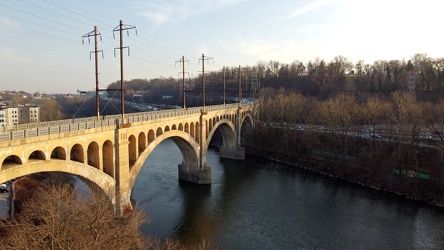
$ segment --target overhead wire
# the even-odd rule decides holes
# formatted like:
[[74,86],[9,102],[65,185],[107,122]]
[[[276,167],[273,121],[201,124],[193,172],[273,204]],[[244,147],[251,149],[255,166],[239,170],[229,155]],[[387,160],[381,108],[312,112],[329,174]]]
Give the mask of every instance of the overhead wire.
[[[178,59],[183,55],[187,55],[189,62],[187,69],[188,73],[197,71],[197,78],[201,73],[199,64],[204,62],[199,63],[199,59],[165,46],[165,42],[159,42],[155,40],[146,38],[144,35],[139,33],[141,35],[133,36],[126,40],[126,46],[136,48],[138,53],[130,56],[135,60],[144,63],[149,64],[153,63],[155,67],[160,68],[164,65],[164,67],[173,67]],[[0,4],[1,6],[33,17],[70,28],[66,30],[62,30],[49,26],[40,24],[39,26],[72,36],[78,36],[68,30],[71,29],[84,32],[84,29],[68,24],[62,23],[56,20],[13,7],[4,4]],[[39,37],[43,39],[55,39],[68,44],[76,45],[80,45],[67,38],[27,28],[22,28],[21,31],[27,36]],[[41,0],[44,2],[62,10],[94,22],[99,23],[108,28],[114,27],[93,18],[92,18],[66,7],[65,3],[61,4],[46,0]],[[68,19],[86,24],[89,24],[89,22],[48,9],[46,7],[37,5],[23,0],[19,1],[33,7],[59,16]],[[107,53],[114,54],[117,45],[102,40],[100,44],[107,45],[100,49]],[[4,15],[23,22],[31,23],[33,22],[20,18],[3,14]],[[2,27],[7,27],[10,31],[14,31],[13,27],[3,24]],[[133,64],[138,67],[145,68],[147,65],[137,64]],[[103,37],[112,39],[108,34],[102,34]],[[148,48],[142,47],[146,45],[152,45]],[[104,63],[109,63],[109,60],[103,60]],[[165,62],[171,60],[171,64]],[[212,67],[207,68],[210,72]],[[193,63],[194,59],[197,63]],[[111,45],[115,48],[110,48]]]

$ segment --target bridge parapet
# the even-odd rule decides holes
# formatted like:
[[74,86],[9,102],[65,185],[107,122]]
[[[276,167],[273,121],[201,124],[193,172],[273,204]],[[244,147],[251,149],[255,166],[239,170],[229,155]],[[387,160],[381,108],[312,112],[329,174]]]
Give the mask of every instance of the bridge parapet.
[[[134,113],[126,114],[125,122],[122,120],[120,115],[103,116],[101,120],[97,120],[97,117],[93,117],[61,120],[45,122],[22,124],[17,125],[14,129],[0,133],[0,141],[4,141],[20,139],[44,135],[63,133],[102,127],[115,126],[121,124],[160,119],[165,118],[183,116],[194,114],[198,114],[202,112],[202,107],[194,107],[194,108],[166,110],[146,112]],[[226,105],[220,105],[208,106],[204,109],[207,111],[216,111],[233,108],[237,108],[237,104],[228,104]]]

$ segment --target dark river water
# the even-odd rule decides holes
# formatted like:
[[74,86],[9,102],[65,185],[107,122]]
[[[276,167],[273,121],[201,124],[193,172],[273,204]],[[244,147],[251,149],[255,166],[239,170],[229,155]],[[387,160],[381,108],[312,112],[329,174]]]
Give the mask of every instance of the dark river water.
[[151,221],[142,227],[143,232],[152,237],[178,239],[186,244],[193,244],[205,240],[211,243],[212,248],[221,249],[444,249],[444,209],[439,208],[408,200],[392,195],[296,168],[250,156],[244,161],[236,161],[220,159],[216,150],[210,150],[207,155],[207,162],[212,170],[212,184],[203,186],[179,182],[177,165],[182,161],[182,155],[173,141],[168,140],[161,143],[148,158],[140,172],[134,188],[132,197],[137,207],[147,211]]

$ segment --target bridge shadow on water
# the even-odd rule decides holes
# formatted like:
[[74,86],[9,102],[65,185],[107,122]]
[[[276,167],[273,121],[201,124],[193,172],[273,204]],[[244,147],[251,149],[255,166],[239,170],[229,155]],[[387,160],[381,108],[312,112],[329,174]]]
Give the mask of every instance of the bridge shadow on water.
[[235,207],[232,203],[238,203],[237,199],[245,188],[245,184],[248,184],[250,178],[254,178],[254,172],[250,169],[246,168],[248,164],[244,161],[238,161],[220,158],[217,151],[213,149],[209,154],[208,162],[212,170],[212,185],[198,185],[187,182],[179,181],[180,192],[183,202],[180,215],[177,220],[172,237],[179,240],[188,246],[198,244],[203,240],[210,243],[219,238],[226,227],[225,222],[230,220],[230,215],[235,213],[231,210]]

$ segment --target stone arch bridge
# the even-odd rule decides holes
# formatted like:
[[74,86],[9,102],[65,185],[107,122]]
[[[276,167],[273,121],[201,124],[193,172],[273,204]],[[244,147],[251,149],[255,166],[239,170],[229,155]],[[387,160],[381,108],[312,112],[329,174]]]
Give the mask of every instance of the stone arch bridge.
[[0,134],[0,159],[2,163],[0,171],[0,183],[34,173],[58,171],[76,175],[91,187],[96,186],[106,194],[115,206],[116,213],[120,214],[132,208],[130,200],[131,191],[142,165],[156,146],[165,139],[171,138],[179,148],[184,158],[178,166],[179,179],[199,184],[211,184],[211,169],[206,163],[206,154],[212,137],[217,129],[221,132],[223,143],[219,150],[221,157],[242,160],[245,156],[245,150],[241,146],[241,133],[254,126],[255,116],[255,105],[251,103],[245,103],[192,108],[127,114],[123,120],[118,116],[103,117],[99,120],[95,117],[30,124],[19,125],[15,130]]

